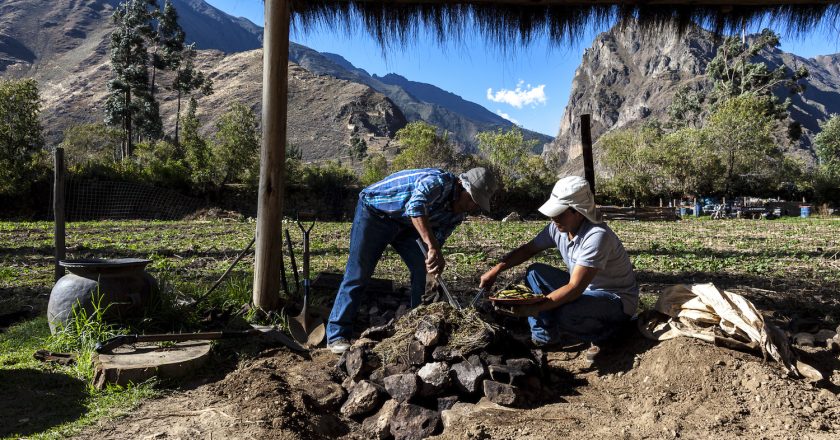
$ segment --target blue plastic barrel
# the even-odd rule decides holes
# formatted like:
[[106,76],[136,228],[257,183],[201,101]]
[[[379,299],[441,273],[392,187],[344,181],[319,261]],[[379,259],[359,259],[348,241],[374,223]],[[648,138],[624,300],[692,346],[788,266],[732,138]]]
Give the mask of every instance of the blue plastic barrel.
[[808,218],[810,215],[810,206],[800,206],[800,214],[801,218]]
[[698,201],[694,206],[694,215],[695,217],[699,217],[701,215],[702,211],[702,206]]

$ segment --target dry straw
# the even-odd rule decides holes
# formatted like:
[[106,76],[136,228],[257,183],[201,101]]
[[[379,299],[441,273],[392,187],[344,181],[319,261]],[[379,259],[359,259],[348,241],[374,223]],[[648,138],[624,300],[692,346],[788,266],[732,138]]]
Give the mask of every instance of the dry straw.
[[342,29],[350,33],[360,28],[370,34],[385,49],[419,42],[430,34],[440,42],[457,41],[475,29],[487,40],[502,48],[511,49],[528,44],[544,36],[556,44],[574,42],[585,35],[588,27],[599,28],[616,22],[623,27],[630,21],[637,21],[644,32],[661,32],[664,28],[673,26],[682,34],[696,24],[708,28],[717,34],[738,33],[745,27],[765,26],[784,28],[790,35],[811,32],[819,25],[825,25],[825,34],[837,34],[832,28],[840,10],[839,1],[815,1],[810,3],[772,4],[747,1],[722,3],[681,1],[665,2],[597,2],[542,1],[538,3],[527,1],[463,1],[427,0],[423,1],[345,0],[294,0],[291,5],[297,27],[304,31],[320,26],[331,29]]
[[485,347],[492,341],[492,330],[479,316],[474,309],[466,309],[462,311],[457,311],[448,304],[443,302],[437,302],[432,304],[418,307],[399,319],[395,324],[395,331],[394,335],[377,344],[373,350],[382,360],[384,364],[390,364],[400,359],[406,360],[408,353],[408,348],[420,323],[426,319],[433,318],[441,321],[446,335],[443,346],[465,355]]

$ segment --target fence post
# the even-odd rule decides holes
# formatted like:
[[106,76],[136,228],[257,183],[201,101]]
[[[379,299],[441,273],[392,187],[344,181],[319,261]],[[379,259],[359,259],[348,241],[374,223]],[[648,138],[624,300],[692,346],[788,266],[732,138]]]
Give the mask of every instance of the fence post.
[[263,135],[260,157],[260,175],[254,271],[253,300],[255,305],[264,310],[275,310],[279,309],[281,279],[277,272],[282,260],[282,230],[285,149],[287,140],[288,65],[290,14],[290,0],[266,0],[265,4],[265,26],[264,30],[262,124]]
[[63,148],[57,146],[54,153],[54,183],[53,194],[54,230],[55,260],[55,281],[65,275],[65,268],[58,263],[66,257],[65,236],[65,175],[64,152]]
[[590,120],[590,114],[584,114],[580,116],[581,135],[582,155],[583,160],[585,177],[590,187],[592,193],[595,194],[595,187],[594,164],[592,146]]

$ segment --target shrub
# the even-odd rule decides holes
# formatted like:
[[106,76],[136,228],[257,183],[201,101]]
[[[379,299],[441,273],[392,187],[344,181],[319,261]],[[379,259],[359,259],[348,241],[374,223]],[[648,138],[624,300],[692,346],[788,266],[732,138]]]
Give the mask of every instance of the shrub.
[[218,187],[228,183],[248,183],[256,187],[259,177],[259,164],[260,134],[257,118],[252,109],[241,103],[234,103],[229,108],[227,112],[221,116],[216,125],[216,132],[212,142],[213,184]]
[[377,182],[387,176],[389,170],[387,160],[382,154],[373,154],[364,159],[360,178],[362,184],[366,186]]
[[37,153],[43,148],[44,142],[39,117],[40,108],[38,88],[36,80],[26,79],[17,81],[0,81],[0,195],[13,195],[27,191],[38,161]]
[[439,135],[437,127],[422,121],[414,121],[397,131],[396,138],[401,148],[400,152],[395,158],[392,164],[394,170],[431,167],[448,169],[454,164],[456,155],[446,131]]
[[135,161],[139,166],[144,180],[153,184],[176,189],[186,189],[190,187],[189,177],[190,173],[185,161],[181,157],[180,150],[174,145],[166,141],[161,140],[154,142],[141,142],[135,146]]
[[106,164],[117,161],[121,144],[122,134],[120,130],[101,123],[92,123],[88,124],[82,124],[70,127],[65,133],[64,138],[60,146],[65,149],[66,163],[71,166],[91,162]]

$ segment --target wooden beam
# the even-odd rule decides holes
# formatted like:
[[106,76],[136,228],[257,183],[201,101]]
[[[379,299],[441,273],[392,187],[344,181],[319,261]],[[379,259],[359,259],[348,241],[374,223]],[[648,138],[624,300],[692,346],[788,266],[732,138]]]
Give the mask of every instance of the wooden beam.
[[253,301],[256,306],[265,310],[277,310],[279,303],[279,293],[281,282],[279,271],[282,263],[282,228],[285,152],[287,128],[288,55],[289,47],[290,0],[265,0],[265,18],[263,62],[262,142],[256,237]]
[[580,128],[581,136],[582,156],[584,168],[584,174],[587,181],[593,194],[595,194],[595,185],[594,164],[592,146],[590,122],[590,114],[584,114],[580,116]]
[[54,152],[54,186],[53,190],[54,234],[54,249],[55,265],[54,276],[56,281],[65,275],[65,269],[58,263],[66,258],[65,233],[65,176],[64,151],[62,147],[57,147]]

